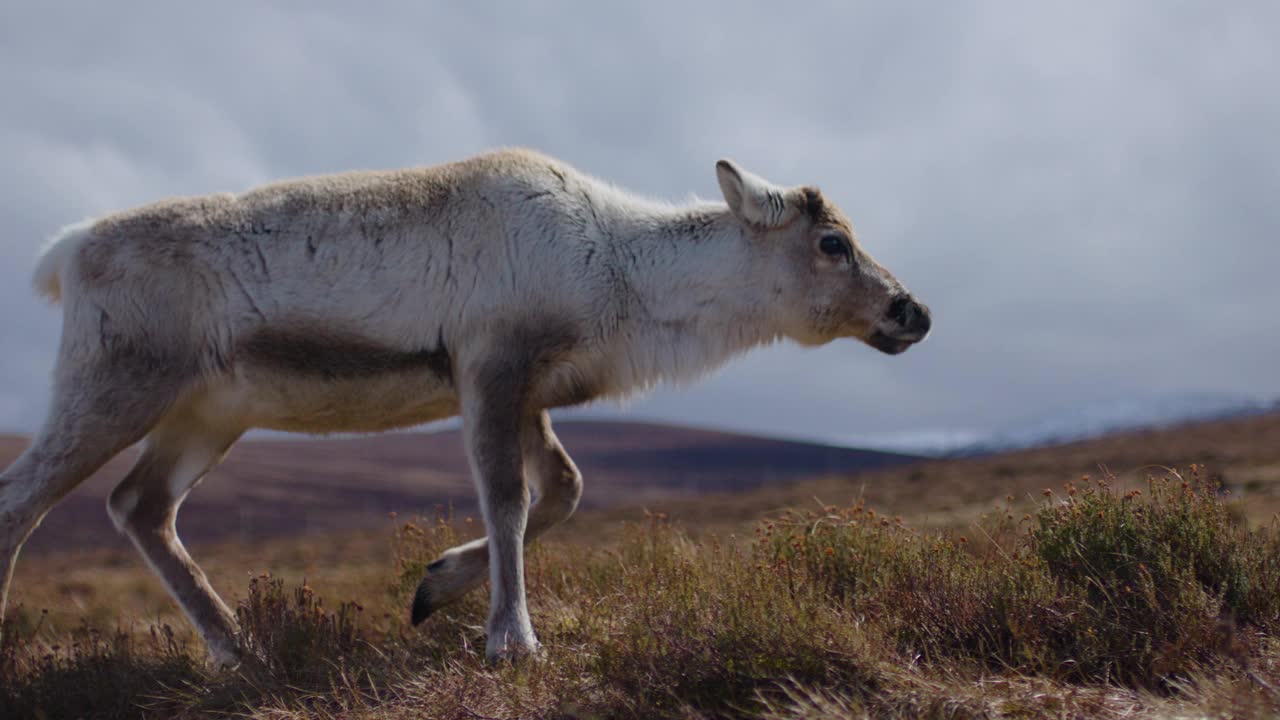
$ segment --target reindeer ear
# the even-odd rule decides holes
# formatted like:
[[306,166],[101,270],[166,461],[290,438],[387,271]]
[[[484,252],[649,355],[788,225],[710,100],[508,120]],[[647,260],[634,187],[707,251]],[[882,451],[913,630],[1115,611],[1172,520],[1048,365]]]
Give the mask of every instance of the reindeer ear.
[[775,185],[743,169],[729,159],[721,159],[716,163],[717,178],[725,200],[732,214],[744,223],[755,227],[770,228],[784,225],[793,220],[799,210],[792,191]]

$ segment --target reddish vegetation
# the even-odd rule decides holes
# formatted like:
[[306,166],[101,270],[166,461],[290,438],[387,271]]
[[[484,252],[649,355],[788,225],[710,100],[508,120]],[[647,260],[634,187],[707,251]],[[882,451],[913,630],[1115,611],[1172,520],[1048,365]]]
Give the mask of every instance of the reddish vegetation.
[[[102,546],[29,554],[18,564],[15,600],[0,649],[0,717],[160,717],[385,718],[568,717],[822,719],[852,717],[1276,717],[1280,710],[1280,526],[1280,415],[1121,436],[1063,447],[870,471],[823,473],[827,463],[861,458],[857,453],[652,427],[644,444],[614,428],[569,427],[563,433],[589,471],[602,457],[629,468],[594,484],[597,503],[535,545],[528,555],[531,609],[548,653],[545,662],[513,668],[484,666],[485,593],[474,592],[417,628],[408,627],[408,599],[426,564],[480,525],[390,521],[370,509],[380,528],[206,545],[196,549],[215,586],[234,604],[252,655],[236,673],[206,668],[200,646],[160,585],[131,551]],[[318,507],[314,518],[338,518],[364,487],[412,487],[434,472],[469,493],[455,435],[247,444],[236,458],[261,479],[237,481],[233,466],[207,493],[206,503],[250,496],[253,509]],[[419,457],[434,442],[445,459],[421,472]],[[99,516],[101,492],[85,488]]]

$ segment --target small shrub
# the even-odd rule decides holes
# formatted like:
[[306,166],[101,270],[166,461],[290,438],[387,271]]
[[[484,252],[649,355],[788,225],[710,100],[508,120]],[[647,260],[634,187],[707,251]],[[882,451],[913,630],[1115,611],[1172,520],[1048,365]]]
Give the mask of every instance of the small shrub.
[[[1201,477],[1195,465],[1188,480],[1177,475],[1150,479],[1146,496],[1137,490],[1117,495],[1106,480],[1066,485],[1066,501],[1041,507],[1029,535],[1037,556],[1044,560],[1055,577],[1083,585],[1092,604],[1113,607],[1119,612],[1149,609],[1140,593],[1124,593],[1123,587],[1147,585],[1158,591],[1192,589],[1185,583],[1194,583],[1221,603],[1239,622],[1264,627],[1274,625],[1280,612],[1280,558],[1275,554],[1275,532],[1249,532],[1234,519],[1217,483]],[[1128,603],[1127,596],[1138,596],[1136,607]]]
[[1117,493],[1106,480],[1067,485],[1063,502],[1042,506],[1033,518],[1027,547],[1059,584],[1061,593],[1082,597],[1076,642],[1070,643],[1081,669],[1095,675],[1115,674],[1127,681],[1140,683],[1153,676],[1182,674],[1225,653],[1223,630],[1237,625],[1259,629],[1274,628],[1280,605],[1280,581],[1275,530],[1252,532],[1235,522],[1216,483],[1201,477],[1194,466],[1190,478],[1173,475],[1149,480],[1147,494],[1137,491]]
[[361,605],[343,602],[335,611],[327,611],[312,589],[304,583],[287,592],[283,581],[265,574],[251,580],[246,598],[239,603],[237,613],[245,645],[251,656],[248,660],[261,666],[251,668],[255,673],[264,674],[283,684],[313,684],[325,682],[336,668],[351,660],[358,660],[370,647],[360,628]]
[[47,642],[38,637],[39,623],[20,631],[9,623],[0,653],[0,717],[13,719],[32,717],[55,718],[130,718],[139,716],[145,708],[163,704],[159,696],[176,689],[198,685],[202,679],[199,663],[191,657],[168,626],[153,627],[149,634],[140,637],[121,629],[105,633],[84,624],[57,642]]
[[873,690],[878,684],[877,662],[880,650],[840,604],[827,602],[810,588],[795,584],[783,568],[758,566],[747,552],[714,544],[700,550],[664,523],[654,522],[645,530],[633,530],[619,548],[620,580],[614,598],[604,598],[601,607],[609,614],[610,632],[597,646],[598,656],[593,672],[625,702],[625,713],[635,717],[652,717],[684,706],[715,714],[756,705],[761,695],[776,692],[782,683],[794,678],[816,686],[846,685],[859,692]]
[[967,537],[919,533],[860,504],[847,508],[826,507],[820,512],[790,513],[761,527],[760,551],[768,563],[797,569],[799,582],[810,583],[855,608],[863,617],[895,639],[905,653],[927,659],[965,659],[996,667],[1039,665],[1044,635],[1070,611],[1071,598],[1062,598],[1038,565],[991,541],[983,552],[975,554]]

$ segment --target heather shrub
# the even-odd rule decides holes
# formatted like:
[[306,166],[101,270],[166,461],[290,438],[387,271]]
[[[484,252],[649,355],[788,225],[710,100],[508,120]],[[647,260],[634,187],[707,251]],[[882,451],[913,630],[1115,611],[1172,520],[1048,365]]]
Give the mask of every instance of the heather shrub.
[[1176,474],[1150,479],[1146,493],[1136,490],[1119,493],[1105,480],[1066,485],[1064,500],[1043,505],[1032,519],[1026,548],[1058,583],[1060,593],[1082,599],[1074,622],[1078,629],[1059,651],[1073,654],[1080,671],[1140,683],[1159,677],[1185,673],[1204,663],[1237,653],[1236,645],[1254,632],[1274,628],[1280,607],[1280,562],[1275,528],[1251,531],[1235,522],[1216,482],[1203,478],[1194,466],[1188,478]]
[[148,633],[139,635],[120,628],[106,633],[83,624],[67,635],[52,641],[41,637],[40,622],[30,623],[6,623],[4,641],[0,646],[0,718],[20,718],[33,716],[51,718],[106,717],[133,717],[156,693],[188,687],[201,680],[200,663],[192,658],[168,626],[152,627]]
[[845,603],[894,640],[902,651],[929,660],[958,660],[1078,680],[1101,680],[1155,687],[1204,665],[1236,658],[1252,636],[1275,628],[1280,602],[1280,545],[1275,527],[1252,531],[1237,524],[1217,487],[1194,472],[1190,478],[1152,478],[1147,492],[1116,493],[1107,481],[1067,485],[1063,501],[1047,501],[1018,528],[1001,515],[985,519],[973,530],[985,539],[980,545],[957,533],[919,533],[860,505],[785,515],[759,527],[758,553],[771,567],[791,569],[797,582],[820,588],[830,602]]
[[700,548],[660,521],[630,534],[619,548],[619,583],[600,605],[609,615],[608,635],[597,642],[594,672],[621,697],[630,699],[618,709],[633,717],[651,717],[681,706],[716,715],[731,709],[742,711],[755,705],[763,694],[776,693],[783,683],[794,679],[818,686],[843,686],[861,693],[874,691],[879,683],[877,663],[882,651],[845,607],[801,583],[784,567],[758,564],[749,550],[713,542]]
[[[967,536],[942,533],[920,533],[859,504],[846,508],[827,507],[820,511],[788,514],[759,528],[759,551],[765,560],[779,567],[794,568],[800,582],[808,583],[856,610],[860,616],[895,640],[905,654],[929,660],[965,659],[996,667],[1040,665],[1044,638],[1069,610],[1074,599],[1060,597],[1041,566],[992,540],[975,552]],[[1004,535],[1004,528],[991,528]]]
[[347,661],[356,660],[371,647],[359,622],[363,608],[357,603],[342,603],[333,611],[325,609],[323,602],[306,583],[287,590],[283,580],[264,575],[251,579],[246,597],[239,603],[236,612],[252,671],[269,677],[283,684],[312,684],[325,682],[336,667]]

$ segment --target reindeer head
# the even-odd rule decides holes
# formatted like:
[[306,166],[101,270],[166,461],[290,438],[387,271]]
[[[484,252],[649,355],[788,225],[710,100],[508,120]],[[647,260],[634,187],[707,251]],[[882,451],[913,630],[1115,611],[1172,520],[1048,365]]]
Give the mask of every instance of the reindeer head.
[[854,337],[887,354],[899,354],[928,335],[932,323],[929,309],[914,298],[891,273],[861,248],[846,216],[813,187],[782,188],[744,170],[728,159],[717,162],[718,181],[729,208],[757,249],[752,255],[764,263],[760,275],[771,287],[761,289],[771,292],[787,335],[802,344],[820,345],[842,337]]

